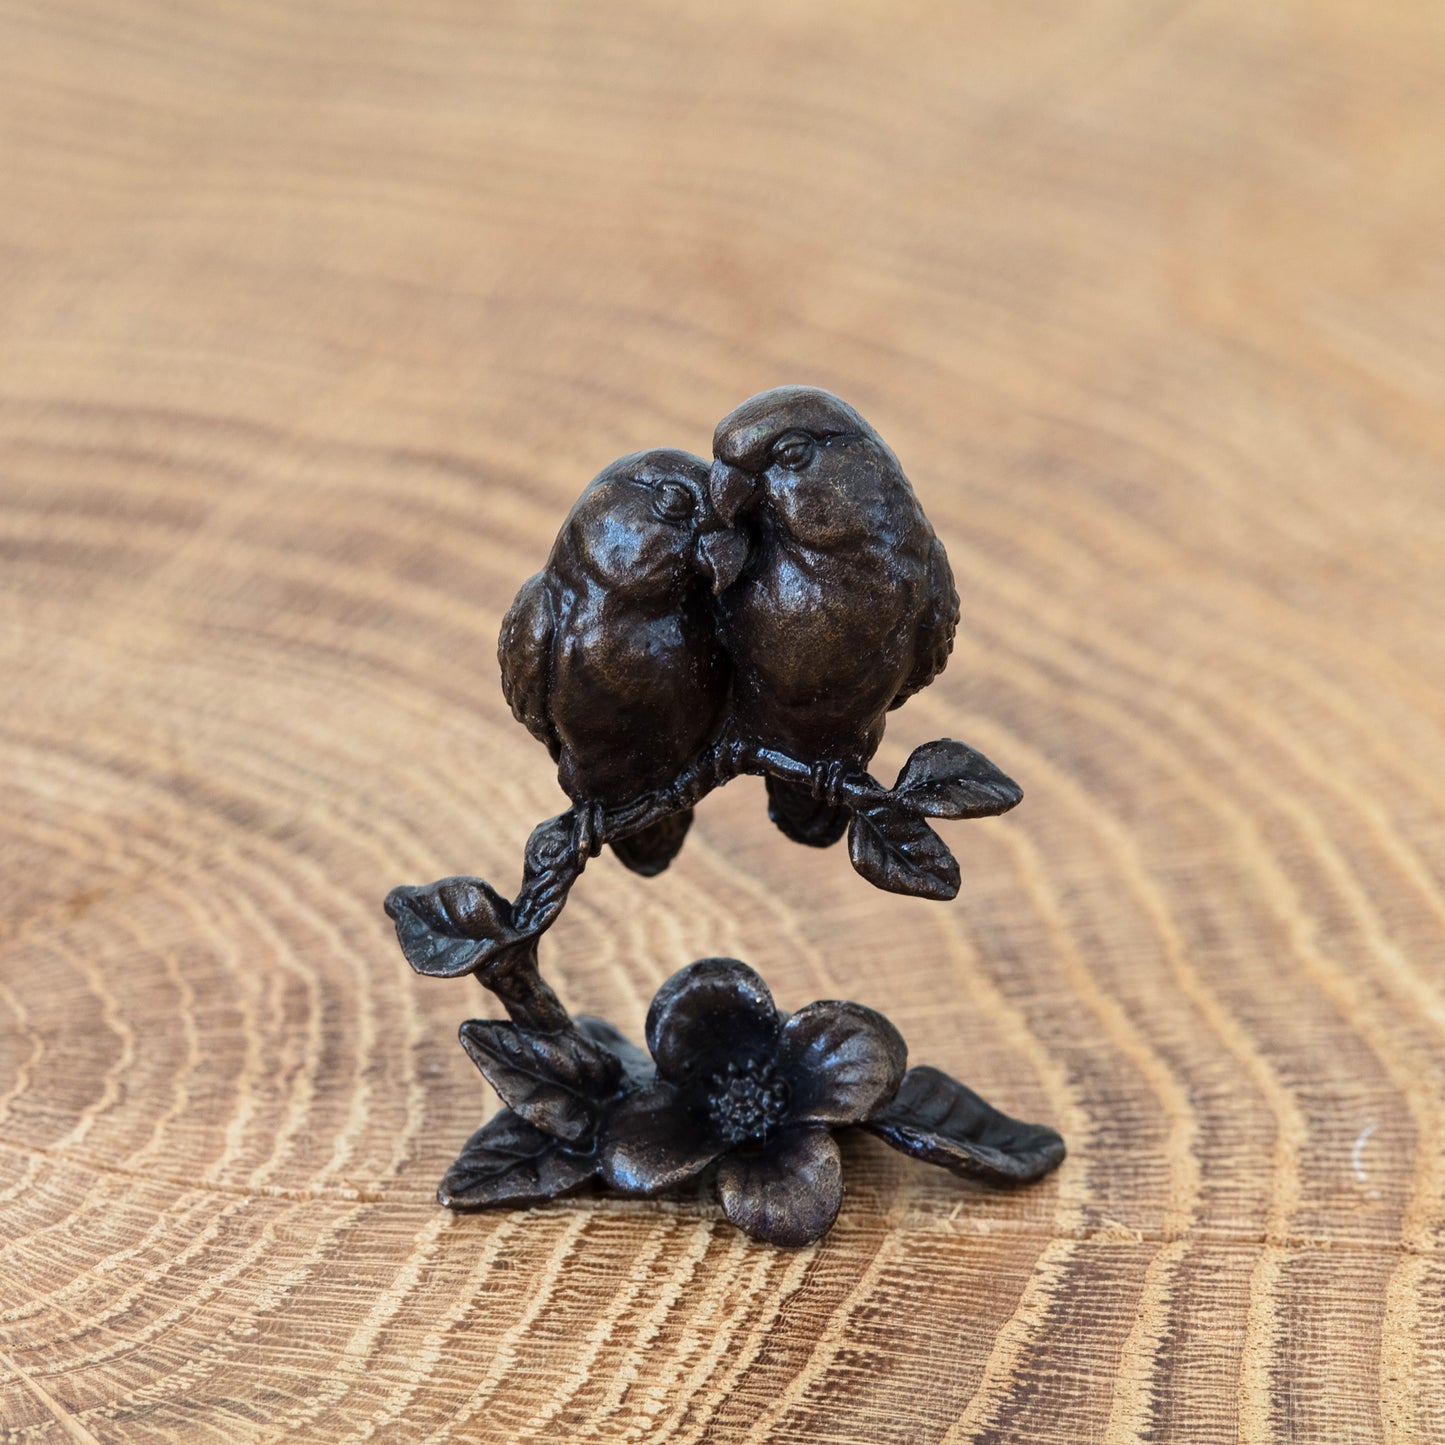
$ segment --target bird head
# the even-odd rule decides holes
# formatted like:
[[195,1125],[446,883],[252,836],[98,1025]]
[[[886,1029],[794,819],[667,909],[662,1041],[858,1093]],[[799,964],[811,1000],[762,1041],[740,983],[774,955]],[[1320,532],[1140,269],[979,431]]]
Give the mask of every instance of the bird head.
[[708,465],[695,455],[680,450],[661,449],[625,456],[604,469],[585,490],[563,530],[568,546],[584,559],[589,571],[600,580],[637,596],[674,590],[683,573],[700,573],[718,593],[735,581],[747,558],[747,539],[719,519],[708,494]]
[[732,526],[764,498],[790,490],[799,476],[809,474],[829,460],[829,449],[857,441],[879,442],[871,427],[853,408],[828,391],[813,387],[785,386],[759,393],[737,407],[719,423],[714,435],[714,459],[709,478],[709,492],[714,509],[725,525]]

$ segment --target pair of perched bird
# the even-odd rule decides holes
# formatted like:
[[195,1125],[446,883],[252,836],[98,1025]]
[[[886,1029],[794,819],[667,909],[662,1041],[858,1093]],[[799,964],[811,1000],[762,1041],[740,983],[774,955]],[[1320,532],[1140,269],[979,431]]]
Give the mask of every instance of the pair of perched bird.
[[[718,423],[711,466],[685,451],[657,450],[624,457],[590,483],[563,524],[545,568],[524,584],[503,623],[498,647],[504,692],[515,716],[551,751],[562,787],[578,805],[616,806],[670,783],[724,737],[736,748],[780,754],[809,770],[809,784],[767,776],[770,817],[790,839],[824,847],[841,838],[850,816],[837,797],[841,778],[866,767],[883,736],[886,713],[929,684],[946,665],[958,620],[958,600],[948,559],[891,450],[856,411],[830,392],[787,386],[753,396]],[[687,808],[611,845],[623,863],[645,876],[663,871],[680,850],[693,815]]]

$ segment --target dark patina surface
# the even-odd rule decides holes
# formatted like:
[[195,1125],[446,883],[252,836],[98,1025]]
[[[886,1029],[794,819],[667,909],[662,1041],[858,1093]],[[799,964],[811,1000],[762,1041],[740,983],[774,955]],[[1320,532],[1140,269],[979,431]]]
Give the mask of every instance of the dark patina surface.
[[441,1185],[440,1201],[458,1210],[538,1203],[599,1179],[622,1195],[650,1195],[708,1180],[726,1216],[755,1238],[796,1247],[820,1238],[836,1218],[844,1187],[834,1129],[859,1125],[911,1156],[975,1178],[1016,1185],[1046,1174],[1065,1157],[1056,1131],[1010,1119],[936,1068],[908,1068],[905,1041],[883,1016],[854,1002],[823,1001],[784,1015],[755,971],[735,959],[705,959],[685,967],[657,992],[647,1019],[646,1054],[601,1019],[572,1019],[539,973],[537,947],[589,859],[604,846],[645,877],[662,873],[683,845],[696,805],[711,791],[745,772],[765,777],[771,819],[792,841],[823,848],[847,836],[852,866],[887,891],[946,901],[959,892],[959,866],[929,820],[996,816],[1020,802],[1021,789],[978,752],[948,738],[919,746],[889,788],[868,773],[889,713],[938,676],[952,648],[959,607],[947,556],[891,450],[850,406],[820,389],[787,386],[751,398],[718,424],[711,466],[684,451],[649,451],[615,461],[589,485],[564,523],[545,568],[523,585],[503,624],[498,648],[505,694],[515,715],[550,751],[573,807],[536,827],[524,850],[522,890],[510,901],[480,878],[393,889],[385,904],[409,963],[428,976],[475,975],[504,1002],[512,1021],[469,1020],[461,1042],[507,1106],[472,1137]]

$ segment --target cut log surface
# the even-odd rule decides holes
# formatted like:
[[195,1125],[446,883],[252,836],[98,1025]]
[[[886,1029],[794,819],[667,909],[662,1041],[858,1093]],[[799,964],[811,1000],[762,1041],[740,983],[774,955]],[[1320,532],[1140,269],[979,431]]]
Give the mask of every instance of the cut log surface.
[[[1445,40],[1437,0],[925,5],[481,5],[472,0],[11,0],[0,4],[0,1271],[0,1438],[17,1441],[950,1442],[1435,1442],[1445,1438]],[[831,851],[792,848],[769,824],[756,778],[708,798],[677,864],[652,881],[599,857],[542,947],[543,970],[572,1010],[610,1017],[636,1039],[655,987],[692,958],[730,953],[761,969],[784,1007],[841,996],[886,1010],[912,1049],[1014,1115],[1059,1126],[1070,1158],[1037,1187],[996,1193],[849,1135],[843,1214],[823,1244],[795,1253],[749,1243],[702,1197],[631,1203],[590,1196],[526,1212],[452,1216],[433,1202],[438,1179],[496,1102],[456,1041],[459,1021],[500,1011],[476,983],[413,976],[379,907],[390,886],[474,873],[512,891],[529,829],[564,804],[546,753],[507,715],[494,660],[499,620],[585,482],[617,454],[661,444],[707,453],[714,421],[752,391],[794,380],[826,385],[856,404],[898,453],[954,561],[964,618],[948,672],[891,719],[879,776],[928,738],[963,738],[1021,781],[1026,801],[1006,818],[942,826],[964,872],[954,904],[885,897]]]

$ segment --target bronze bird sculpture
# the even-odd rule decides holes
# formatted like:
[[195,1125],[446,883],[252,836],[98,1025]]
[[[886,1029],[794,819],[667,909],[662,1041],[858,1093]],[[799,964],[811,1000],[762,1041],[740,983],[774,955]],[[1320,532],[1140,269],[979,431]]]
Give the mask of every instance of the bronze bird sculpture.
[[775,748],[814,769],[811,785],[767,777],[770,817],[789,838],[811,846],[828,847],[847,829],[849,811],[838,803],[837,785],[848,771],[865,768],[882,739],[887,712],[932,682],[947,663],[958,619],[958,601],[947,556],[892,451],[856,411],[829,391],[790,385],[758,394],[734,409],[716,428],[709,490],[717,515],[747,535],[750,556],[736,583],[718,598],[723,640],[734,664],[732,726],[743,745]]
[[[731,668],[717,636],[712,597],[733,583],[745,559],[746,540],[718,520],[708,494],[708,464],[683,450],[656,450],[621,458],[590,482],[564,522],[545,567],[522,586],[502,625],[498,649],[504,693],[515,717],[552,752],[562,789],[579,805],[595,810],[625,802],[648,790],[667,786],[715,737],[726,715]],[[617,857],[639,875],[653,876],[667,867],[681,847],[693,816],[687,808],[611,845]]]
[[792,839],[823,847],[847,831],[849,861],[862,879],[894,894],[945,901],[959,893],[962,869],[933,822],[997,816],[1020,802],[1021,789],[978,751],[946,736],[915,746],[890,787],[867,772],[889,710],[929,683],[946,664],[959,612],[947,558],[890,449],[855,411],[827,392],[792,386],[753,397],[718,426],[712,467],[683,451],[650,451],[614,462],[589,485],[563,524],[544,569],[524,585],[504,622],[498,650],[512,712],[548,747],[573,806],[535,826],[525,844],[520,891],[510,898],[481,878],[458,876],[391,889],[385,905],[411,967],[430,977],[474,976],[503,1002],[511,1019],[475,1018],[461,1025],[461,1043],[506,1106],[472,1135],[442,1181],[437,1198],[451,1210],[527,1207],[601,1180],[620,1195],[646,1197],[690,1183],[713,1191],[724,1216],[754,1238],[790,1248],[814,1242],[831,1226],[843,1198],[843,1160],[832,1131],[858,1125],[909,1156],[977,1180],[1018,1185],[1056,1169],[1066,1151],[1057,1130],[1012,1119],[936,1067],[909,1067],[905,1042],[888,1020],[864,1005],[833,999],[782,1012],[759,974],[735,958],[702,958],[663,983],[646,1016],[646,1054],[604,1019],[571,1015],[540,972],[537,949],[590,859],[606,844],[633,871],[657,874],[680,850],[698,801],[741,774],[765,776],[773,820]]

